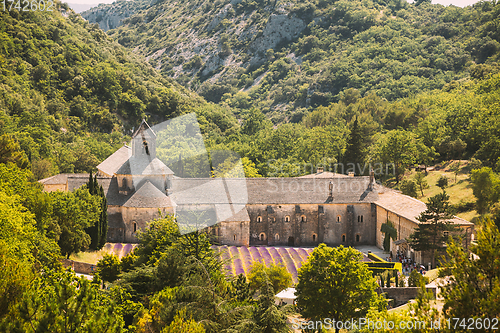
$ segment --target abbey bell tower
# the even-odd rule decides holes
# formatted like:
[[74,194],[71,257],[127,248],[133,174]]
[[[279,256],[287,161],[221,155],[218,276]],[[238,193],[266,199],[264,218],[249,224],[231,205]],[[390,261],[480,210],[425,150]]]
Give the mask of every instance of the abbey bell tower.
[[132,137],[132,156],[137,158],[153,160],[156,156],[156,135],[152,129],[149,126],[145,120],[143,120],[138,129],[134,133]]

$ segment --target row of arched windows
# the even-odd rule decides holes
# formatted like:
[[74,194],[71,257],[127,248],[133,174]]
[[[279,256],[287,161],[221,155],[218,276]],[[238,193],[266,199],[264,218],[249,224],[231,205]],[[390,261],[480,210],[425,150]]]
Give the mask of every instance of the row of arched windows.
[[[363,215],[358,215],[357,217],[357,221],[360,223],[364,222],[363,221]],[[304,215],[303,214],[300,218],[301,222],[305,222],[307,221],[307,217]],[[336,221],[337,223],[341,223],[341,217],[339,214],[336,219]],[[290,216],[285,216],[284,222],[290,222]],[[262,217],[260,216],[257,217],[257,222],[260,223],[262,222]],[[275,218],[274,221],[275,223]]]
[[[304,215],[303,214],[300,218],[301,222],[305,222],[307,221],[307,217]],[[283,221],[287,222],[290,222],[290,216],[285,216],[285,220]],[[262,222],[262,217],[260,216],[257,217],[257,222],[260,223]],[[274,222],[276,221],[274,217],[273,223]]]
[[[265,241],[266,239],[266,234],[262,232],[261,234],[260,232],[259,239],[261,241]],[[312,241],[314,242],[318,240],[317,235],[313,233],[312,236]],[[274,238],[277,242],[280,238],[279,234],[277,232],[274,237]],[[360,236],[358,233],[355,238],[356,243],[357,242],[360,242]],[[345,243],[346,241],[346,236],[344,233],[342,236],[342,243]],[[236,235],[234,235],[234,240],[236,240]]]

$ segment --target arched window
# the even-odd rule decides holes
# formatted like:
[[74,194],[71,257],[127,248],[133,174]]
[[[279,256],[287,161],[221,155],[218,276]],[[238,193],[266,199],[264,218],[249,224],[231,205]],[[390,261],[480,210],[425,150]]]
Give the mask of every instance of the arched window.
[[260,216],[257,217],[257,222],[260,223],[262,222],[262,217]]
[[261,233],[259,237],[259,238],[261,241],[265,241],[266,237],[265,233]]
[[150,153],[149,154],[149,149],[147,140],[143,140],[143,147],[146,154],[149,155]]
[[337,223],[340,223],[341,221],[341,217],[339,214],[337,217]]
[[359,242],[360,240],[360,235],[358,235],[360,234],[356,235],[356,242]]
[[317,235],[315,234],[313,234],[312,237],[313,242],[315,242],[317,238]]
[[306,217],[307,216],[303,215],[301,217],[301,222],[306,222]]
[[285,216],[285,222],[290,222],[290,217],[289,216]]
[[278,242],[279,238],[279,234],[276,234],[275,236],[275,240],[277,240]]
[[345,243],[346,241],[346,236],[344,233],[342,236],[342,242]]

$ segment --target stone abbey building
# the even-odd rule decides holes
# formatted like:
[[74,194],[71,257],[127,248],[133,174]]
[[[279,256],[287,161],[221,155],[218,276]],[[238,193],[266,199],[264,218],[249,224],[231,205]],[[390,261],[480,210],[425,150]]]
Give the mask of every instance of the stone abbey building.
[[[274,246],[315,246],[322,242],[332,246],[374,245],[382,249],[384,236],[380,230],[383,223],[390,220],[397,230],[397,240],[391,243],[391,251],[404,251],[421,263],[425,260],[420,253],[413,253],[407,246],[405,240],[419,223],[415,218],[427,208],[423,202],[377,184],[372,176],[347,176],[319,170],[314,174],[293,178],[179,178],[156,156],[156,134],[144,120],[133,136],[131,147],[126,144],[98,166],[98,180],[105,190],[108,203],[108,242],[137,242],[137,231],[146,228],[148,222],[163,213],[175,214],[178,218],[188,213],[208,212],[204,222],[221,244],[241,246],[263,245]],[[61,190],[70,191],[85,184],[88,179],[88,174],[61,174],[40,181],[47,191]],[[469,221],[456,217],[451,221],[464,228],[474,227]]]

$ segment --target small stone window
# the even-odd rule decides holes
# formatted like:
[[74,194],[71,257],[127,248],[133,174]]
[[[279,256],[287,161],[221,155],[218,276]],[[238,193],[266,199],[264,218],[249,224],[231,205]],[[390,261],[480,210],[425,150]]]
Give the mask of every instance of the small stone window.
[[133,222],[133,232],[135,233],[137,230],[137,223],[135,222]]
[[275,240],[279,241],[279,234],[276,234],[275,236]]
[[324,206],[323,205],[319,205],[318,208],[318,212],[319,214],[323,214],[324,212]]
[[285,216],[285,222],[290,222],[290,216]]
[[317,235],[315,234],[313,234],[312,237],[313,242],[316,242],[317,238]]
[[342,236],[342,243],[345,243],[346,241],[346,236],[344,233]]
[[360,234],[356,235],[356,242],[360,242],[360,235],[358,235]]
[[262,217],[260,216],[257,217],[257,222],[260,223],[262,222]]
[[341,223],[341,217],[339,214],[337,217],[337,223]]
[[233,235],[233,240],[236,240],[236,235]]
[[143,146],[144,150],[147,155],[150,155],[149,151],[148,142],[145,140],[143,140]]
[[306,222],[306,217],[307,216],[303,215],[301,217],[301,222]]
[[261,241],[265,241],[266,240],[266,236],[265,233],[261,233],[259,236],[259,238]]
[[358,222],[361,223],[363,222],[363,215],[358,215]]

